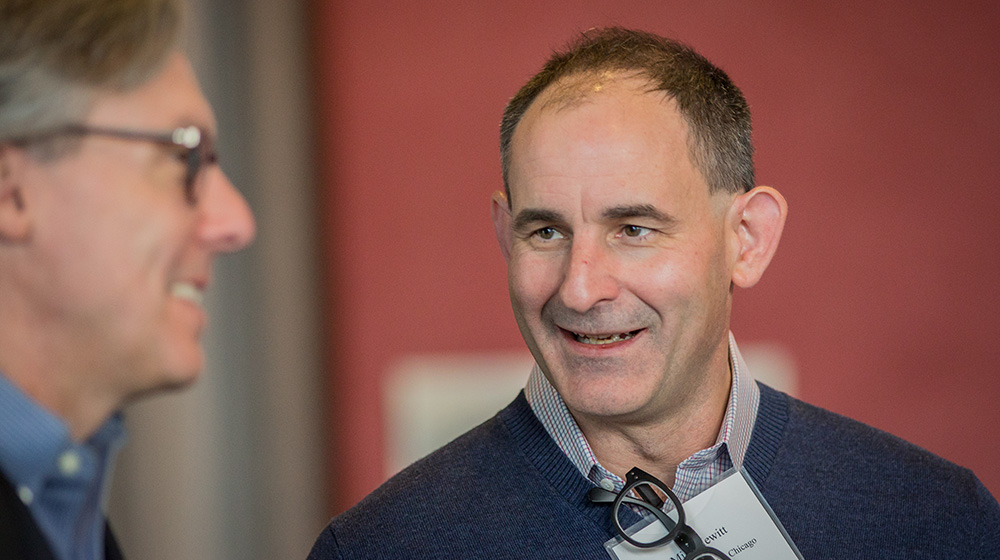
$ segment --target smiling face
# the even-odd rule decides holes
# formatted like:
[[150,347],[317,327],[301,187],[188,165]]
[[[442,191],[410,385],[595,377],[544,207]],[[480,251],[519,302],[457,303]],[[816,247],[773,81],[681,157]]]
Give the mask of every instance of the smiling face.
[[494,200],[494,221],[508,261],[509,290],[519,329],[540,367],[576,417],[634,422],[655,422],[694,405],[728,384],[728,335],[734,250],[726,216],[736,195],[711,194],[704,178],[690,160],[686,124],[672,102],[660,93],[644,93],[647,83],[635,78],[622,78],[604,83],[569,103],[553,101],[547,91],[527,111],[513,135],[510,181],[510,211]]
[[[176,149],[148,142],[92,135],[80,138],[78,148],[53,160],[34,158],[24,173],[25,204],[31,220],[30,256],[19,271],[22,288],[48,341],[46,357],[67,373],[62,379],[66,390],[100,395],[119,404],[138,394],[193,381],[203,366],[200,336],[207,319],[200,298],[210,282],[212,261],[218,254],[240,249],[254,236],[254,222],[247,204],[216,164],[206,164],[196,178],[200,198],[194,206],[185,199],[184,184],[185,167]],[[215,120],[185,57],[175,53],[156,77],[133,91],[98,94],[84,125],[141,131],[164,132],[193,124],[215,137]]]

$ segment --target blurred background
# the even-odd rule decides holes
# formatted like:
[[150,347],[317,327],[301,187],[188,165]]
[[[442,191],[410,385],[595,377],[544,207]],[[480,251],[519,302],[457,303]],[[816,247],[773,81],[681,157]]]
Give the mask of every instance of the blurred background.
[[614,24],[638,27],[686,41],[728,72],[745,93],[753,111],[759,183],[777,187],[789,201],[790,215],[779,252],[759,286],[736,294],[733,329],[753,371],[804,399],[890,431],[975,471],[995,495],[1000,495],[1000,374],[1000,302],[995,283],[1000,271],[1000,110],[1000,43],[996,41],[1000,4],[991,1],[846,3],[586,0],[459,2],[203,0],[191,3],[187,47],[220,123],[223,166],[256,211],[260,235],[251,248],[221,261],[209,303],[208,370],[193,390],[140,403],[127,411],[130,436],[112,490],[112,519],[128,556],[147,559],[303,558],[329,517],[351,506],[399,468],[496,411],[514,397],[531,364],[509,309],[504,265],[488,218],[489,196],[501,186],[496,136],[502,107],[554,49],[589,27]]

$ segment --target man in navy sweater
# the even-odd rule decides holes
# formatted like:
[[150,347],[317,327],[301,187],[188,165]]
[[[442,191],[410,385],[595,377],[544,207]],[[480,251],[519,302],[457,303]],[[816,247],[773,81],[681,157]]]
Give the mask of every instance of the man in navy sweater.
[[[709,488],[730,468],[741,469],[751,478],[804,558],[1000,558],[1000,506],[972,473],[890,435],[804,403],[752,380],[729,328],[733,287],[749,288],[760,279],[778,245],[787,210],[783,197],[772,188],[755,186],[749,109],[740,91],[723,72],[689,48],[650,34],[618,28],[591,31],[553,58],[508,103],[500,130],[505,191],[494,194],[491,214],[508,271],[510,293],[517,324],[536,362],[524,392],[497,416],[400,473],[353,508],[333,520],[318,539],[309,558],[609,558],[603,544],[617,535],[610,505],[589,500],[593,487],[619,492],[633,466],[658,478],[684,501]],[[748,547],[717,540],[728,556],[754,557]],[[626,507],[618,515],[624,526],[637,522],[639,514]]]

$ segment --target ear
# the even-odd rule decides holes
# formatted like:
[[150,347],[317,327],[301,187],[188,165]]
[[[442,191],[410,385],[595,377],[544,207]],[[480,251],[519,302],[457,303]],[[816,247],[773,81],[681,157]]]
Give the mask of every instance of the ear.
[[508,199],[503,191],[496,191],[493,195],[491,201],[491,215],[496,235],[500,248],[505,260],[509,260],[513,240],[512,221],[512,217]]
[[31,222],[25,198],[23,179],[23,172],[26,156],[23,151],[9,146],[0,144],[0,243],[23,241],[29,237],[31,229]]
[[746,193],[735,198],[730,209],[728,219],[732,226],[729,230],[733,242],[735,262],[732,267],[732,283],[742,288],[750,288],[759,281],[777,249],[787,214],[787,203],[781,194],[771,187],[759,186]]

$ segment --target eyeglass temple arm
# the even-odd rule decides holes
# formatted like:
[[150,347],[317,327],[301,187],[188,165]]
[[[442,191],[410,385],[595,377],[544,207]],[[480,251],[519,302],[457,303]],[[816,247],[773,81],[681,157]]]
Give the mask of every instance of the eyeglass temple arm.
[[[588,497],[591,502],[596,503],[613,503],[619,494],[600,487],[594,487],[589,490]],[[649,488],[641,487],[636,489],[640,496],[644,502],[643,506],[650,505],[657,508],[663,506],[663,501],[653,492]],[[632,498],[626,497],[624,500],[630,503],[635,503],[639,501]]]
[[641,498],[655,507],[657,508],[661,508],[664,502],[649,485],[641,485],[635,488]]
[[[594,487],[589,491],[588,495],[591,502],[598,503],[612,503],[617,497],[617,493],[605,489],[601,487]],[[652,489],[647,486],[639,486],[636,490],[644,501],[654,507],[659,508],[663,505],[663,501]]]
[[594,503],[613,503],[617,497],[617,493],[605,489],[601,487],[594,487],[589,490],[588,496],[589,500]]
[[[651,513],[659,519],[670,532],[676,526],[676,522],[664,513],[662,511],[659,506],[652,507],[648,502],[626,496],[622,501],[626,503],[635,505],[640,507]],[[594,503],[613,503],[618,497],[618,493],[599,487],[592,487],[588,493],[589,500]]]

